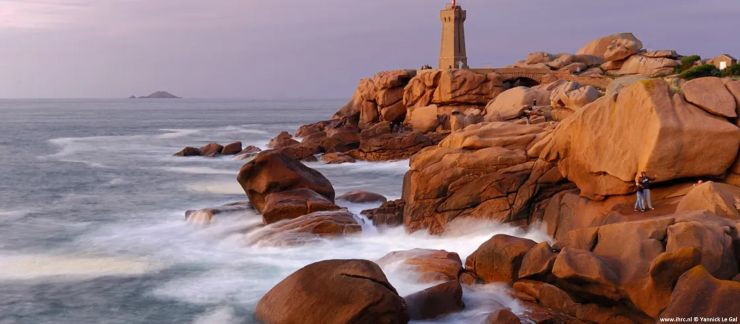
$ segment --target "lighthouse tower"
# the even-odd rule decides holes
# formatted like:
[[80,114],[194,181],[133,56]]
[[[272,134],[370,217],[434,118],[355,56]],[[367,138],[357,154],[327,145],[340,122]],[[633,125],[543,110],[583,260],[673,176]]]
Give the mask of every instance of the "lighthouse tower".
[[456,0],[452,0],[452,3],[446,5],[445,9],[441,10],[440,15],[442,23],[441,48],[439,62],[439,69],[455,69],[459,68],[464,69],[468,68],[466,51],[464,27],[464,22],[466,18],[466,11],[456,4]]

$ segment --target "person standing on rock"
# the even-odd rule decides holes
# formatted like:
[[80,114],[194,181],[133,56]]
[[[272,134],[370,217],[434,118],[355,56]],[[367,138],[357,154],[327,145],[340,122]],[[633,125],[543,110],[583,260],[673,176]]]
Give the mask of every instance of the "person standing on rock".
[[645,199],[646,206],[642,206],[650,210],[654,210],[651,200],[651,194],[650,190],[651,182],[656,179],[648,177],[646,171],[642,171],[640,177],[638,181],[639,185],[642,189],[643,195],[644,201]]
[[634,211],[636,212],[638,211],[643,212],[645,211],[644,204],[644,197],[642,185],[639,180],[640,179],[636,179],[635,183],[637,188],[636,195],[636,201],[634,205]]

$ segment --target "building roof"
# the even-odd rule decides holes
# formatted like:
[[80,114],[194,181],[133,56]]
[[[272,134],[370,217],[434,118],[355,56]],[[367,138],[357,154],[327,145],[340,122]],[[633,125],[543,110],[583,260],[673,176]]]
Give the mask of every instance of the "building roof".
[[712,59],[714,60],[722,58],[730,59],[731,60],[736,61],[736,58],[731,55],[724,53],[719,55]]

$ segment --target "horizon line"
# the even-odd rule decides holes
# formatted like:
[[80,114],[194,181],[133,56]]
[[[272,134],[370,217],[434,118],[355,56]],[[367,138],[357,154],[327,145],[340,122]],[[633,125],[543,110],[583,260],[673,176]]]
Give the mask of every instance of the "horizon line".
[[299,98],[295,97],[281,98],[258,98],[236,97],[190,97],[168,98],[140,98],[118,97],[0,97],[0,100],[129,100],[133,101],[140,100],[168,101],[187,100],[211,100],[215,99],[224,100],[236,100],[259,101],[273,101],[277,100],[290,101],[307,100],[311,101],[326,100],[348,100],[351,98],[339,98],[333,97],[320,98],[316,97],[312,98]]

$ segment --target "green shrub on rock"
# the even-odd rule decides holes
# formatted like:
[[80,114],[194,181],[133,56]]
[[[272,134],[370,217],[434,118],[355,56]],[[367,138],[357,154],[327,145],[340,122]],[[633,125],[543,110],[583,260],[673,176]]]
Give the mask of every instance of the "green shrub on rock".
[[676,73],[681,73],[693,67],[695,63],[696,62],[701,60],[701,57],[698,55],[691,55],[689,56],[685,56],[680,59],[680,65],[676,67]]
[[716,76],[720,76],[720,71],[714,65],[708,64],[696,66],[689,69],[680,73],[678,77],[688,80],[701,77]]
[[740,76],[740,64],[734,64],[730,66],[721,71],[721,76],[723,77]]

